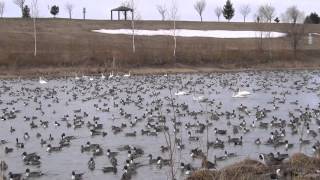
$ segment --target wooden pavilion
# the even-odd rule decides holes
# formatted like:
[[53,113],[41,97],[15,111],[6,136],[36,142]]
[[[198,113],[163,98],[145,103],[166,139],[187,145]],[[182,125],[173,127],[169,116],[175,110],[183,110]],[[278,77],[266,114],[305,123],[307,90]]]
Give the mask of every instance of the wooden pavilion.
[[111,10],[111,20],[113,20],[113,12],[116,11],[118,12],[118,20],[120,20],[120,13],[123,12],[124,12],[124,16],[126,21],[127,19],[127,13],[130,12],[131,12],[133,18],[133,9],[128,7],[122,6],[119,7]]

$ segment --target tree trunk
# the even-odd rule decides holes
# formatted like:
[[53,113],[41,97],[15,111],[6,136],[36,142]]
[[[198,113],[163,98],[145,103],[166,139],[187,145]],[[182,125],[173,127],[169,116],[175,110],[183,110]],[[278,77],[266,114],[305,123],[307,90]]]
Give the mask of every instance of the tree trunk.
[[33,18],[34,32],[34,56],[37,56],[37,39],[36,24],[36,18]]

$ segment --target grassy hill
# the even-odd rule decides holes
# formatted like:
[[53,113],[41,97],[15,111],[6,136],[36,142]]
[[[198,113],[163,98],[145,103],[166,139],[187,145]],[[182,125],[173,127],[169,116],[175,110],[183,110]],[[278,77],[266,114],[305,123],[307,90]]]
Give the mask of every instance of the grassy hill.
[[[310,61],[312,64],[317,63],[320,56],[320,36],[315,36],[313,46],[307,45],[307,36],[301,41],[298,56],[294,58],[290,44],[291,38],[287,37],[272,39],[230,39],[202,38],[177,38],[177,54],[175,58],[173,56],[173,37],[157,36],[150,37],[144,36],[136,36],[136,53],[132,54],[132,37],[124,35],[110,35],[97,33],[90,31],[97,29],[108,29],[131,28],[131,21],[78,20],[56,19],[37,19],[38,39],[38,54],[35,58],[33,55],[33,24],[32,20],[16,19],[0,19],[0,67],[14,69],[41,68],[96,67],[100,67],[101,71],[110,68],[114,57],[118,68],[154,67],[159,67],[175,65],[181,65],[222,67],[252,67],[257,65],[274,64],[280,67],[286,65],[288,61],[303,62]],[[181,21],[177,22],[177,29],[218,30],[254,30],[288,32],[291,28],[290,24],[225,23],[209,22],[190,22]],[[135,25],[137,29],[169,29],[173,27],[173,23],[168,21],[136,21]],[[320,25],[307,25],[304,29],[304,33],[320,33]]]

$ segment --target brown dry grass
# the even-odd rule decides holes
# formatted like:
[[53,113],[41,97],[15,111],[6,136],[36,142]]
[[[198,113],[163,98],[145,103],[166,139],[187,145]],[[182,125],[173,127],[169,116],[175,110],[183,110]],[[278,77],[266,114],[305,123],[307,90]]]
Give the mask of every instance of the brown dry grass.
[[194,172],[191,176],[186,179],[190,180],[247,180],[266,179],[270,179],[270,174],[275,173],[275,169],[280,168],[282,173],[283,173],[280,179],[309,180],[313,180],[320,179],[320,174],[315,172],[320,169],[320,159],[318,158],[310,157],[300,153],[298,154],[294,154],[290,159],[279,166],[273,167],[268,167],[260,162],[253,160],[247,159],[238,163],[228,166],[220,170],[214,171],[205,170],[201,170]]
[[[257,48],[258,39],[227,39],[205,38],[177,38],[177,55],[175,59],[172,55],[173,51],[173,41],[171,37],[156,36],[150,37],[136,37],[136,53],[132,54],[131,40],[131,36],[119,35],[110,35],[91,32],[91,30],[105,28],[131,28],[130,22],[120,21],[73,20],[59,19],[37,19],[38,37],[38,53],[37,57],[33,57],[33,27],[32,20],[14,19],[0,19],[0,66],[4,69],[11,69],[10,74],[17,74],[32,69],[45,69],[49,68],[74,69],[84,69],[88,68],[106,70],[111,68],[113,56],[116,58],[116,67],[122,69],[134,68],[136,69],[148,67],[171,67],[177,64],[182,64],[191,67],[208,67],[221,69],[226,68],[232,69],[239,68],[274,67],[296,67],[291,61],[294,58],[289,46],[289,38],[281,38],[270,40],[263,40],[262,46],[263,50]],[[287,31],[290,25],[286,24],[229,23],[203,22],[177,22],[177,28],[209,30],[208,29],[240,30]],[[297,67],[306,67],[307,64],[312,64],[319,67],[318,57],[320,56],[320,35],[314,39],[314,46],[308,46],[305,39],[303,44],[301,45],[298,57],[295,61],[301,63]],[[152,21],[136,21],[136,28],[141,29],[167,29],[172,27],[172,22]],[[305,32],[320,32],[320,27],[316,25],[308,25]]]

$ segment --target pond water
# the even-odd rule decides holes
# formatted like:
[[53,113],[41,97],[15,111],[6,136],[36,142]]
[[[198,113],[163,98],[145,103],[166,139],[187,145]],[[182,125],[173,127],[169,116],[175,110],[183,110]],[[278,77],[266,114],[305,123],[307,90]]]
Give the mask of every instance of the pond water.
[[[9,168],[3,173],[24,173],[27,167],[32,171],[41,171],[45,174],[37,179],[71,179],[71,172],[84,173],[83,179],[120,179],[123,173],[123,169],[129,151],[118,149],[127,144],[143,150],[143,155],[134,160],[140,165],[131,179],[152,179],[157,180],[167,179],[169,172],[168,165],[160,168],[156,165],[149,165],[148,153],[155,158],[160,156],[164,159],[168,159],[169,155],[168,151],[162,152],[160,146],[167,146],[165,132],[160,130],[164,125],[169,128],[168,132],[174,140],[173,119],[176,123],[176,137],[180,138],[185,147],[181,150],[175,148],[175,167],[179,168],[180,162],[189,163],[196,168],[201,168],[201,159],[190,157],[191,149],[198,148],[206,153],[207,136],[210,143],[218,138],[224,141],[224,149],[217,149],[210,147],[208,153],[208,160],[214,162],[214,156],[223,156],[225,151],[232,153],[236,153],[236,157],[231,157],[217,163],[218,169],[249,157],[257,160],[260,153],[278,152],[291,154],[301,152],[312,156],[312,147],[319,138],[307,133],[307,126],[318,134],[319,97],[320,71],[249,71],[247,72],[229,73],[159,75],[120,77],[102,79],[98,76],[94,77],[83,77],[76,81],[75,77],[48,79],[48,84],[40,84],[38,79],[0,80],[0,139],[8,142],[0,145],[0,159],[5,161]],[[89,170],[87,164],[89,160],[93,156],[92,152],[81,152],[81,145],[85,145],[88,140],[92,144],[99,144],[103,151],[103,156],[94,156],[95,166],[95,170]],[[265,144],[275,131],[284,132],[283,136],[279,138],[281,142],[287,141],[294,146],[287,150],[284,145],[277,147]],[[47,144],[59,146],[62,133],[76,137],[70,141],[70,145],[57,152],[47,152]],[[106,154],[108,149],[118,152],[116,158],[118,162],[117,173],[103,173],[102,168],[111,166],[110,160]],[[37,153],[41,158],[41,166],[25,165],[22,158],[22,152]],[[93,127],[88,127],[88,121],[94,125],[95,121],[104,127],[96,132],[106,132],[107,136],[99,135],[92,136],[90,132]],[[228,142],[228,136],[242,138],[242,145],[236,145]],[[232,97],[238,90],[251,92],[248,96],[241,98]],[[141,134],[141,129],[156,132],[156,136]],[[122,123],[127,127],[120,128],[121,132],[115,134],[111,126],[121,127]],[[188,177],[178,169],[177,174],[178,180]],[[227,131],[226,135],[215,134],[214,128]],[[202,124],[206,126],[209,121],[208,133],[206,127],[202,133],[197,132]],[[193,136],[199,137],[199,141],[189,141],[188,132]],[[24,144],[24,148],[16,148],[16,138]],[[310,144],[300,144],[299,138],[310,140]],[[13,148],[13,152],[5,154],[5,147]],[[41,121],[48,121],[48,127],[41,126]],[[297,119],[296,128],[292,128],[291,122]],[[258,125],[262,122],[267,124],[267,128],[262,128]],[[125,135],[136,131],[136,136],[132,137]],[[261,141],[261,146],[254,143],[258,137]],[[29,134],[30,138],[24,139],[25,132]],[[45,145],[40,144],[41,139],[47,141]],[[265,113],[261,119],[257,113]],[[39,127],[31,128],[32,122]],[[293,130],[297,130],[297,134],[292,134]],[[234,129],[240,130],[235,135]],[[48,140],[51,133],[53,140]],[[79,123],[81,127],[73,128]],[[16,130],[10,133],[11,127]],[[165,118],[166,122],[161,121]]]

